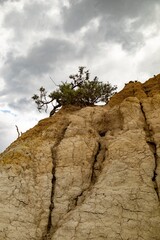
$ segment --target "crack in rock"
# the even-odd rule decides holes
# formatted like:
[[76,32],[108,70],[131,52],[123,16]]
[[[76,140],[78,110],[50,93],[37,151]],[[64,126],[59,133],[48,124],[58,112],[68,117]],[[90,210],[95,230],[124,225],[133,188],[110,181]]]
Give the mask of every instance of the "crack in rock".
[[101,144],[102,143],[98,142],[98,147],[96,155],[95,153],[94,161],[92,167],[91,183],[92,184],[94,184],[95,183],[97,178],[95,168],[96,170],[96,165],[98,162],[98,157],[100,153],[101,149]]
[[[79,205],[79,204],[83,202],[84,198],[84,192],[86,192],[86,190],[83,191],[78,195],[74,198],[74,205],[75,207]],[[71,210],[73,210],[72,208]]]
[[52,155],[52,185],[51,190],[50,203],[49,210],[48,221],[47,226],[46,233],[43,235],[42,240],[51,240],[52,221],[52,212],[54,208],[54,196],[56,181],[55,173],[56,169],[56,162],[57,148],[61,142],[64,137],[66,131],[70,123],[67,123],[67,124],[62,130],[60,133],[60,135],[56,142],[51,149]]
[[158,198],[158,201],[160,201],[160,197],[159,192],[157,180],[156,177],[157,179],[157,166],[158,162],[157,147],[155,142],[154,141],[153,134],[147,121],[147,119],[144,109],[143,105],[140,101],[140,104],[141,110],[145,120],[145,125],[146,125],[144,130],[145,130],[146,135],[147,139],[146,143],[147,143],[150,149],[153,154],[155,162],[155,166],[153,170],[153,173],[152,180],[154,184],[154,188]]
[[149,141],[147,142],[153,152],[154,157],[155,161],[155,168],[154,168],[152,180],[154,184],[154,188],[156,192],[159,202],[160,200],[158,185],[156,178],[157,176],[157,171],[156,173],[157,169],[157,165],[158,159],[156,148],[156,144],[153,142],[149,142]]
[[[96,182],[98,177],[100,174],[102,170],[102,165],[105,159],[105,154],[106,150],[105,146],[105,142],[104,142],[102,137],[101,137],[98,143],[98,146],[96,154],[95,154],[93,163],[92,168],[92,172],[91,176],[90,185],[87,189],[85,189],[73,199],[73,203],[74,207],[75,207],[81,204],[85,199],[87,193]],[[73,210],[73,208],[68,211],[68,212],[72,210]],[[102,135],[105,136],[105,134]]]
[[[105,159],[105,155],[106,151],[105,143],[103,139],[103,137],[101,137],[98,143],[98,147],[97,152],[95,155],[93,164],[92,169],[91,184],[95,184],[96,181],[102,170],[102,166]],[[104,134],[103,136],[105,136]]]

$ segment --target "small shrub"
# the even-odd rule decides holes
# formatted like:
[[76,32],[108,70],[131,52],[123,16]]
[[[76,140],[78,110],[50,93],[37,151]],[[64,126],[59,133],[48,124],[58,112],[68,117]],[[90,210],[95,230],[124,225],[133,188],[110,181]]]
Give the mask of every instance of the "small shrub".
[[85,67],[80,66],[79,69],[78,73],[74,75],[70,75],[71,82],[62,82],[58,87],[58,89],[52,92],[47,96],[47,92],[44,87],[42,87],[38,90],[40,91],[39,95],[35,94],[32,98],[35,102],[39,111],[43,110],[47,111],[49,105],[53,104],[52,105],[53,108],[50,113],[51,117],[60,107],[69,105],[73,105],[82,107],[87,106],[92,106],[97,103],[101,101],[108,103],[108,102],[110,98],[115,92],[117,88],[117,86],[113,86],[109,83],[104,83],[99,81],[97,77],[96,77],[92,80],[90,80],[90,75],[89,70],[85,71]]

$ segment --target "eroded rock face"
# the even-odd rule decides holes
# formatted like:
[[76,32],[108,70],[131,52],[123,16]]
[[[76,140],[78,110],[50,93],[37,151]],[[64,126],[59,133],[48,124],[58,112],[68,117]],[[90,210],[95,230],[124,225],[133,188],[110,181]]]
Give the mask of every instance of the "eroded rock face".
[[137,96],[133,95],[129,96],[125,89],[121,93],[119,104],[116,95],[108,107],[88,107],[80,110],[64,109],[51,118],[43,120],[36,126],[24,134],[5,151],[0,157],[0,240],[73,240],[100,239],[119,240],[160,240],[160,234],[160,108],[160,95],[152,80],[142,87],[138,82]]

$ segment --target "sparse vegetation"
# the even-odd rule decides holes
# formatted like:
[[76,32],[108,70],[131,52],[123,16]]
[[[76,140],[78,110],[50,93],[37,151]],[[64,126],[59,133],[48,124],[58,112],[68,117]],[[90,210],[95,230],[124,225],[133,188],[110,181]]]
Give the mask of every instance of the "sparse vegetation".
[[59,86],[58,84],[58,89],[52,92],[47,96],[47,92],[44,87],[42,87],[38,90],[40,91],[39,95],[35,94],[32,98],[35,102],[39,111],[43,111],[41,110],[47,111],[48,107],[48,105],[52,105],[53,108],[50,113],[51,117],[60,107],[69,105],[73,105],[82,107],[87,106],[92,106],[97,103],[101,101],[107,103],[112,95],[114,94],[117,88],[117,86],[113,86],[109,83],[103,83],[99,81],[97,77],[96,77],[92,80],[90,80],[90,74],[89,70],[85,70],[85,67],[81,66],[79,69],[78,73],[74,75],[70,75],[71,82],[62,82]]

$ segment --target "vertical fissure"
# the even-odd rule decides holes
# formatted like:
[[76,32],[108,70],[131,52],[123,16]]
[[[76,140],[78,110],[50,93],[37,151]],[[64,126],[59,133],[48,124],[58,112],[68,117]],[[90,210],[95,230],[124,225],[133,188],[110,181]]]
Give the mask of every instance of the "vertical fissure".
[[[73,199],[74,205],[73,203],[74,207],[75,207],[80,204],[82,204],[85,198],[86,191],[88,191],[96,182],[99,175],[102,170],[102,166],[105,159],[105,152],[106,150],[104,146],[105,146],[103,139],[103,138],[105,135],[106,134],[102,133],[102,137],[100,134],[100,140],[98,142],[97,150],[95,156],[94,154],[94,158],[92,166],[92,171],[90,180],[90,184],[88,188],[83,190],[82,192]],[[69,212],[71,210],[70,208]]]
[[158,185],[157,180],[157,170],[158,162],[157,147],[155,142],[154,141],[153,134],[151,130],[150,129],[149,125],[147,121],[147,119],[143,106],[143,105],[140,101],[140,104],[141,110],[145,120],[145,125],[146,123],[145,129],[144,129],[146,134],[147,140],[148,141],[146,141],[149,147],[153,154],[155,162],[155,166],[153,170],[152,183],[153,181],[155,191],[157,195],[158,201],[160,201],[160,198]]
[[92,167],[92,168],[91,183],[94,184],[95,183],[97,178],[96,174],[96,170],[94,169],[96,169],[96,165],[98,161],[98,157],[100,153],[101,149],[101,144],[102,143],[98,142],[98,148],[96,153],[94,157],[94,161]]
[[155,161],[155,166],[153,172],[152,180],[154,184],[154,188],[156,192],[159,202],[160,200],[159,190],[158,186],[157,179],[156,180],[157,176],[157,172],[158,158],[157,154],[156,145],[154,142],[148,141],[147,142],[150,148],[153,153]]
[[52,226],[53,226],[52,221],[52,212],[54,208],[54,197],[56,182],[56,175],[55,177],[56,169],[56,165],[57,153],[57,149],[61,142],[64,137],[66,131],[69,125],[69,122],[66,127],[61,130],[60,135],[53,147],[51,148],[52,160],[52,173],[51,188],[50,203],[49,210],[48,221],[47,225],[46,232],[43,236],[42,240],[51,240],[51,231],[53,231]]
[[102,169],[102,165],[104,161],[105,157],[105,152],[106,150],[103,138],[105,135],[104,133],[102,138],[101,134],[100,137],[101,137],[98,143],[98,146],[97,151],[94,157],[94,161],[92,167],[92,173],[91,180],[91,184],[95,184],[95,182],[96,182],[99,175]]
[[52,149],[52,160],[53,164],[52,171],[52,184],[51,193],[50,202],[49,213],[48,220],[47,229],[47,233],[49,233],[51,229],[52,225],[52,212],[54,208],[54,195],[56,180],[55,174],[56,164],[56,149],[54,146]]

